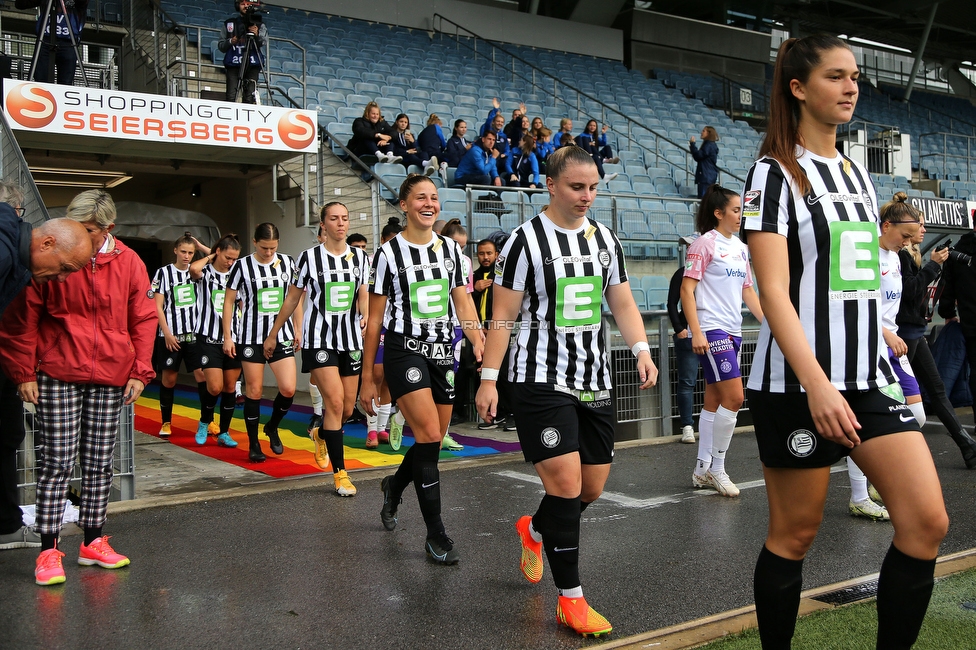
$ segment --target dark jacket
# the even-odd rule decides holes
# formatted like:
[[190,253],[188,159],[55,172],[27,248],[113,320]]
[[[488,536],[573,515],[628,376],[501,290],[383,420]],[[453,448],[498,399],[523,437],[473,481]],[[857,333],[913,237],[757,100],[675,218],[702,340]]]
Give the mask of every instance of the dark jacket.
[[[943,265],[944,287],[939,303],[938,314],[944,318],[952,318],[958,315],[963,334],[968,337],[976,336],[976,265],[971,266],[950,257]],[[954,249],[970,256],[976,255],[976,232],[968,232],[959,239]]]
[[[482,291],[474,290],[472,297],[482,323],[485,328],[492,317],[492,285]],[[473,284],[485,279],[494,279],[495,275],[495,266],[494,263],[488,267],[480,266],[473,271]]]
[[444,155],[449,167],[458,167],[462,158],[464,157],[468,150],[467,146],[468,142],[459,136],[452,136],[447,142]]
[[383,134],[390,135],[391,127],[386,121],[381,118],[378,122],[374,124],[364,117],[360,117],[355,119],[352,126],[353,136],[349,141],[347,146],[355,155],[359,156],[367,152],[361,149],[362,145],[368,142],[376,143],[376,134]]
[[695,174],[695,180],[696,184],[712,184],[716,182],[718,177],[717,158],[719,149],[717,145],[714,141],[706,140],[702,142],[700,149],[695,143],[690,143],[690,151],[692,156],[698,163]]
[[13,207],[7,203],[0,203],[0,315],[31,280],[30,261],[30,247],[32,226],[18,217]]
[[418,135],[416,141],[416,145],[418,149],[423,155],[424,159],[428,159],[433,156],[442,157],[446,143],[440,124],[431,124],[424,128]]
[[675,272],[670,280],[667,307],[670,321],[675,334],[687,328],[688,324],[683,309],[678,309],[678,304],[680,300],[680,288],[683,281],[685,267],[681,266]]
[[903,283],[900,306],[895,322],[899,326],[898,333],[902,339],[914,339],[923,335],[929,321],[927,309],[928,303],[928,286],[941,275],[942,266],[931,260],[922,267],[918,267],[907,249],[902,249],[899,253]]
[[412,143],[407,141],[404,132],[398,132],[395,128],[389,133],[392,137],[391,143],[393,148],[393,154],[397,156],[405,157],[410,149],[418,149],[416,142],[416,140]]
[[[218,50],[225,53],[223,61],[225,68],[232,68],[241,67],[247,45],[247,41],[240,41],[235,45],[230,42],[233,37],[240,37],[248,31],[242,15],[237,14],[228,18],[223,22],[221,38],[218,42]],[[259,27],[258,32],[253,38],[254,45],[248,53],[248,66],[263,65],[264,59],[264,47],[268,37],[267,25],[262,22]]]
[[[67,21],[76,41],[79,40],[86,18],[89,0],[75,0],[74,6],[68,9]],[[61,40],[70,41],[71,37],[65,24],[65,15],[60,12],[60,2],[53,2],[52,7],[52,16],[45,32],[46,37],[50,32],[50,23],[54,22],[56,26],[56,38]],[[23,9],[40,7],[44,0],[15,0],[16,9]],[[36,34],[40,35],[42,15],[39,14],[35,29]]]

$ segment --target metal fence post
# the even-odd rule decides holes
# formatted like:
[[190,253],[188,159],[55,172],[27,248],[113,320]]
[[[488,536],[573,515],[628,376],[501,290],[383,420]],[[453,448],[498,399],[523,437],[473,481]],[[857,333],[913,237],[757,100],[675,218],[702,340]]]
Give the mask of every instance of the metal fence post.
[[659,340],[658,344],[660,352],[659,359],[659,371],[657,384],[660,388],[660,402],[662,422],[662,435],[670,435],[673,430],[672,423],[673,418],[672,411],[672,390],[676,383],[671,381],[671,351],[669,331],[670,325],[668,318],[661,317],[658,322],[658,334]]

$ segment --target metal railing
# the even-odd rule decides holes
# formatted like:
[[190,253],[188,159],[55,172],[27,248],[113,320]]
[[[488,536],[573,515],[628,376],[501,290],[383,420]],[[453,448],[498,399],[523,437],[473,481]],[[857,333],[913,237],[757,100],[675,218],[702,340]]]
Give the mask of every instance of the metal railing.
[[[927,158],[942,161],[941,174],[945,177],[949,175],[948,162],[957,160],[965,163],[965,173],[960,173],[960,180],[971,181],[976,179],[976,141],[976,137],[963,135],[956,133],[935,132],[922,134],[918,138],[919,162],[919,168],[923,170],[923,160]],[[954,141],[952,147],[956,151],[964,142],[965,154],[957,153],[950,153],[950,141]],[[932,144],[933,151],[926,152],[926,144]]]
[[[838,127],[837,140],[848,142],[852,150],[857,149],[863,149],[866,166],[871,173],[886,174],[893,174],[891,159],[892,154],[901,151],[900,129],[896,126],[866,121],[866,120],[855,119]],[[860,143],[854,133],[864,132],[864,141]]]
[[[116,89],[119,85],[119,67],[120,53],[119,48],[100,43],[96,44],[81,40],[78,45],[83,60],[75,72],[74,85],[105,89]],[[11,60],[11,79],[29,80],[31,64],[37,38],[32,35],[17,33],[3,33],[2,50]],[[103,53],[102,61],[94,61],[89,58],[90,46]],[[47,80],[36,79],[43,82]],[[44,52],[40,56],[46,56]],[[49,69],[54,70],[53,66]]]
[[38,225],[50,218],[46,207],[41,198],[22,152],[9,126],[4,112],[0,110],[0,150],[2,154],[0,161],[0,178],[21,188],[24,194],[24,201],[22,205],[25,210],[24,219],[34,225]]
[[[503,62],[496,61],[496,51],[502,54],[512,62],[510,69],[513,81],[520,79],[552,99],[554,107],[558,102],[586,117],[605,124],[609,113],[627,124],[627,134],[615,132],[618,138],[624,137],[632,146],[653,154],[656,164],[663,160],[667,165],[683,170],[688,181],[694,177],[694,165],[689,148],[659,133],[652,128],[635,120],[626,114],[537,66],[478,34],[435,12],[433,16],[432,27],[435,33],[453,38],[459,49],[463,47],[490,62],[493,70]],[[684,166],[679,166],[662,153],[662,143],[667,143],[685,154]],[[600,106],[600,115],[596,116],[589,112],[582,103],[581,98]],[[636,138],[639,130],[646,131],[653,141],[651,148]],[[575,106],[568,100],[559,96],[560,87],[575,93]],[[531,78],[519,74],[516,69],[516,61],[531,71]],[[490,55],[477,50],[478,40],[490,46]],[[746,180],[725,169],[720,171],[740,181]],[[453,34],[443,29],[445,23],[454,26]],[[473,45],[464,42],[463,38],[473,39]],[[537,76],[546,81],[544,85],[537,81]]]

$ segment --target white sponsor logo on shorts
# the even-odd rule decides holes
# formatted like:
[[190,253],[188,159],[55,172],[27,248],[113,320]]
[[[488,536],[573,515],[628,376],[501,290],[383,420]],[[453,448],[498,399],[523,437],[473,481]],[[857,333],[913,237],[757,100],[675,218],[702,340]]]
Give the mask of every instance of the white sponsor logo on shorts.
[[815,451],[817,444],[816,436],[810,431],[805,429],[800,429],[792,432],[789,436],[787,441],[787,445],[791,453],[798,458],[803,458],[809,456]]
[[559,432],[556,428],[548,427],[541,432],[541,443],[547,448],[551,449],[558,446],[561,437]]
[[167,358],[166,361],[166,365],[168,366],[172,366],[174,360],[171,358]]
[[209,362],[209,358],[207,355],[203,355],[201,358],[201,364],[206,364]]
[[328,359],[328,352],[324,350],[320,350],[316,352],[315,358],[318,363],[325,363]]
[[253,356],[253,349],[250,347],[245,347],[244,352],[243,350],[244,357],[249,358]]
[[422,377],[422,373],[419,368],[415,367],[410,367],[406,372],[405,377],[407,381],[414,384],[420,381]]

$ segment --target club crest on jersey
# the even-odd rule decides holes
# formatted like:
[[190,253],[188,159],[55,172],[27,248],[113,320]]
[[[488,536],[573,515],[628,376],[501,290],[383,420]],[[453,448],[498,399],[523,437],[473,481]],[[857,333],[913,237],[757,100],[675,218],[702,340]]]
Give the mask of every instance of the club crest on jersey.
[[316,362],[321,363],[325,363],[328,359],[329,356],[327,350],[318,350],[315,355]]
[[244,357],[247,358],[251,358],[253,355],[253,349],[250,347],[246,347],[243,352]]
[[454,272],[455,264],[453,260],[447,257],[443,262],[444,267],[448,273]]
[[561,438],[560,432],[555,427],[546,427],[541,433],[540,437],[542,445],[549,449],[552,449],[558,446]]
[[815,451],[817,444],[816,436],[810,431],[806,429],[799,429],[792,432],[787,439],[787,445],[791,454],[798,458],[804,458],[809,456]]
[[611,257],[609,252],[605,249],[599,249],[597,258],[599,262],[603,268],[608,268],[611,262]]
[[870,194],[867,189],[862,190],[861,194],[863,202],[866,208],[869,213],[873,213],[874,209],[872,200]]
[[359,278],[361,275],[361,271],[360,267],[357,266],[353,268],[353,273],[354,277]]
[[754,217],[759,216],[761,203],[761,190],[756,189],[746,191],[743,197],[742,208],[742,216],[749,217]]
[[732,364],[727,360],[725,360],[721,363],[720,368],[721,372],[724,374],[731,372],[732,368]]
[[415,367],[411,367],[406,371],[405,376],[406,380],[411,383],[414,384],[418,383],[422,378],[422,374],[419,368]]

